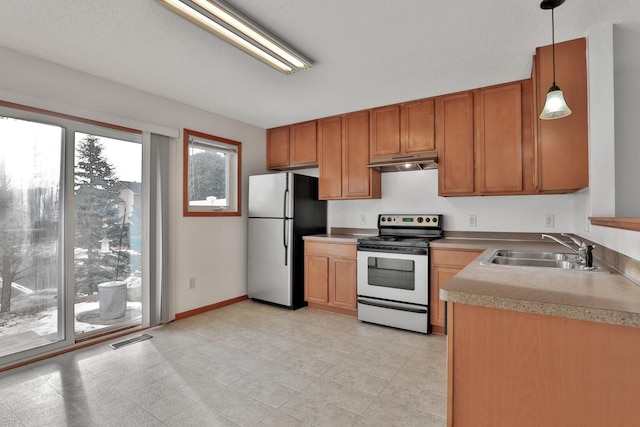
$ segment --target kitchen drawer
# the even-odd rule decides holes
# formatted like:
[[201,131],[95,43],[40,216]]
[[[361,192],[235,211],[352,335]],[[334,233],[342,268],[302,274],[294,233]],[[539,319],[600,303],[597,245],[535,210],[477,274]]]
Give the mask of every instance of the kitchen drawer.
[[320,255],[325,255],[335,257],[356,258],[356,244],[350,243],[327,243],[312,241],[307,241],[305,244],[305,250],[307,254]]
[[474,250],[446,249],[431,249],[431,265],[444,265],[464,267],[470,263],[480,255],[484,251]]

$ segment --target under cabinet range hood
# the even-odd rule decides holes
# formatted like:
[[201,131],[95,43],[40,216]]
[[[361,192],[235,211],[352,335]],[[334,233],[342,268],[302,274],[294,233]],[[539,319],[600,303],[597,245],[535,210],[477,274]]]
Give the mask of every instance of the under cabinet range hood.
[[374,168],[378,169],[382,172],[388,172],[411,171],[420,170],[437,169],[437,152],[430,152],[428,153],[410,155],[399,155],[384,157],[378,157],[372,160],[368,166],[370,168]]

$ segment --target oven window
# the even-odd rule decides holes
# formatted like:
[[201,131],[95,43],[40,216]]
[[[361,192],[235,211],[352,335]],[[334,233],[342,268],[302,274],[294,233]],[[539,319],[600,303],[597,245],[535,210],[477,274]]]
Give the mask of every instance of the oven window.
[[413,260],[396,259],[370,256],[368,259],[368,285],[407,290],[415,290],[415,266]]

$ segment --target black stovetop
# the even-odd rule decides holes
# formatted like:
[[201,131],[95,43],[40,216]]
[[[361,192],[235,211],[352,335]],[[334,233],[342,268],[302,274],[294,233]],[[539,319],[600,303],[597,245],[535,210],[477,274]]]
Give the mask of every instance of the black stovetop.
[[375,248],[383,249],[386,248],[392,249],[397,248],[428,248],[429,242],[442,237],[442,215],[414,215],[416,214],[406,215],[385,214],[378,217],[378,225],[379,235],[363,238],[358,240],[358,249]]

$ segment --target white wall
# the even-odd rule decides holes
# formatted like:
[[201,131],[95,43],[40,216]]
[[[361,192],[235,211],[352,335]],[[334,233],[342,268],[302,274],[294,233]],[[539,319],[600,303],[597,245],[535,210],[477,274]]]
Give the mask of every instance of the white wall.
[[[391,172],[382,174],[382,199],[372,200],[337,201],[329,202],[329,227],[376,228],[377,214],[388,213],[407,213],[444,214],[444,230],[467,231],[549,232],[567,232],[572,230],[572,218],[573,204],[571,195],[517,196],[447,197],[438,197],[438,170],[427,170],[425,171]],[[555,227],[544,227],[544,214],[553,214],[555,218]],[[468,227],[468,215],[476,215],[477,227]],[[367,224],[360,224],[360,218],[363,214],[367,215]]]
[[[248,184],[247,175],[265,172],[265,130],[146,93],[112,82],[2,48],[0,49],[0,99],[79,116],[135,128],[145,127],[149,131],[187,128],[242,142],[242,211],[243,217],[209,218],[182,217],[182,144],[180,138],[171,139],[170,192],[170,258],[168,263],[171,275],[173,309],[179,313],[246,294],[246,213]],[[196,289],[188,290],[189,277],[196,278]]]
[[615,152],[616,174],[615,178],[616,198],[616,216],[629,217],[640,217],[640,197],[638,191],[638,185],[640,181],[640,168],[638,164],[640,157],[640,120],[638,120],[638,111],[640,111],[640,22],[614,25],[613,34],[615,86]]
[[[618,190],[616,180],[616,148],[619,137],[619,116],[626,115],[630,105],[619,104],[618,100],[614,98],[614,85],[616,98],[620,90],[636,90],[634,85],[625,86],[623,82],[615,82],[614,67],[614,25],[608,24],[591,29],[588,35],[589,120],[590,158],[590,188],[575,195],[574,226],[575,233],[602,245],[636,259],[640,260],[640,233],[637,232],[597,226],[588,226],[585,221],[585,216],[614,216],[616,211],[616,194]],[[631,120],[637,123],[636,110],[631,110]],[[635,192],[630,196],[638,198],[637,182],[635,182]],[[634,96],[640,96],[640,91],[635,91]]]

